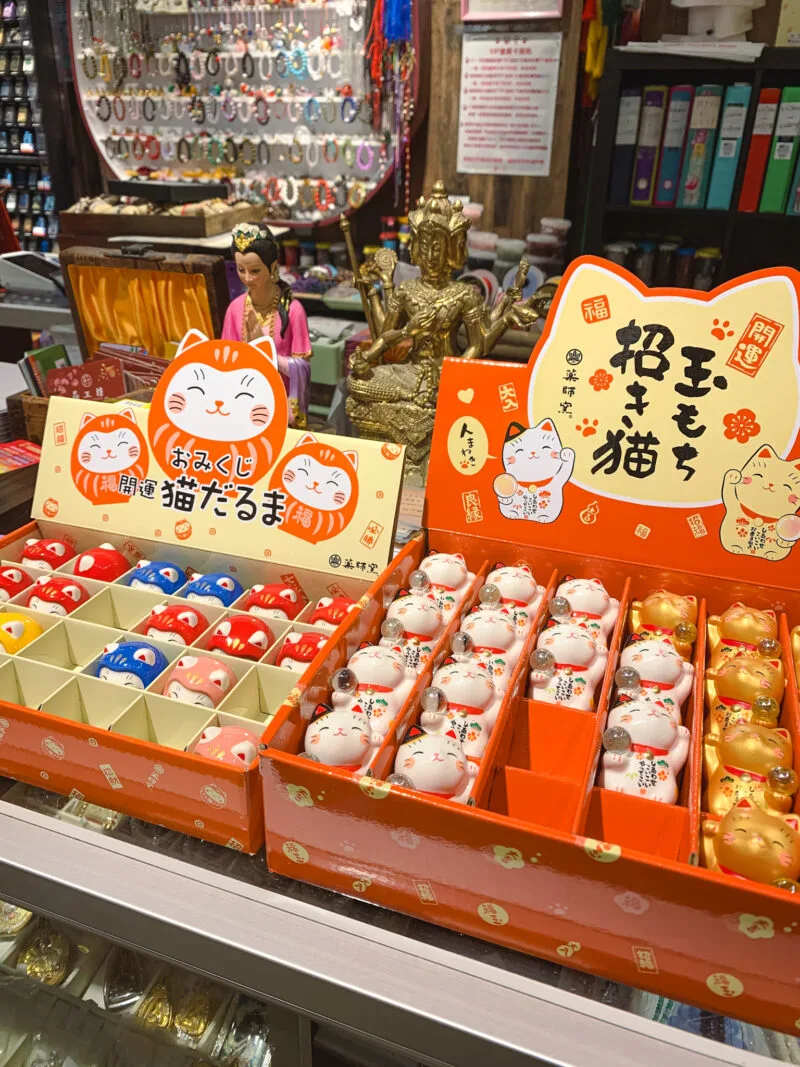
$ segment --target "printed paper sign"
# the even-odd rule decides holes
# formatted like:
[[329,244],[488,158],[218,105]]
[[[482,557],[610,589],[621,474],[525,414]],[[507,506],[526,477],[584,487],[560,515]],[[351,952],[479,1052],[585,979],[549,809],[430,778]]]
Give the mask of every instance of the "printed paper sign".
[[437,490],[428,497],[430,527],[567,549],[573,546],[603,556],[685,568],[687,560],[708,573],[780,581],[774,566],[783,562],[787,585],[797,573],[796,544],[800,537],[800,368],[798,364],[798,301],[800,274],[791,270],[758,271],[707,294],[676,290],[647,290],[631,274],[605,261],[585,257],[573,263],[565,276],[529,366],[449,361],[443,367],[429,481]]
[[149,409],[54,397],[50,402],[33,510],[33,516],[139,538],[186,542],[192,546],[253,559],[264,558],[317,570],[337,571],[345,560],[357,561],[357,569],[366,576],[376,576],[390,558],[403,465],[403,449],[397,445],[325,436],[286,428],[286,397],[269,340],[253,345],[207,340],[195,332],[188,335],[159,383]]

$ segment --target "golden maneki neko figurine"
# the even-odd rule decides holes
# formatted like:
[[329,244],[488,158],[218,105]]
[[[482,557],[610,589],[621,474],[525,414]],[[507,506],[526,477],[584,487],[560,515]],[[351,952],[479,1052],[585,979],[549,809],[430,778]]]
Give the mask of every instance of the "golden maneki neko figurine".
[[[397,257],[390,249],[381,249],[372,260],[358,267],[347,220],[341,223],[373,341],[354,352],[348,383],[347,412],[362,437],[384,441],[388,439],[406,446],[406,476],[409,484],[422,484],[426,471],[443,358],[459,354],[455,346],[458,330],[464,326],[467,346],[461,358],[479,358],[487,355],[510,327],[525,330],[546,313],[556,285],[545,285],[523,302],[522,292],[529,265],[522,260],[514,284],[490,312],[477,290],[467,283],[452,280],[453,272],[463,270],[467,257],[467,232],[471,221],[463,214],[461,201],[449,201],[444,184],[437,181],[429,198],[421,197],[409,217],[411,262],[420,268],[421,277],[393,286]],[[374,285],[380,283],[384,299]]]

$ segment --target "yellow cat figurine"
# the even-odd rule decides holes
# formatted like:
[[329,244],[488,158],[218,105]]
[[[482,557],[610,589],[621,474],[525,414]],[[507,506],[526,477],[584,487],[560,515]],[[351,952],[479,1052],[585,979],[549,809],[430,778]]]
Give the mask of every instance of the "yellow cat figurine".
[[630,630],[632,634],[638,634],[644,639],[656,639],[663,636],[669,637],[678,652],[686,659],[691,659],[693,643],[696,637],[697,607],[697,599],[693,596],[680,596],[662,588],[651,593],[641,601],[633,601],[630,610]]
[[705,673],[707,702],[709,711],[706,720],[706,731],[716,737],[733,722],[750,722],[753,702],[760,696],[776,701],[777,707],[771,717],[776,724],[785,688],[785,675],[782,661],[778,659],[767,659],[750,655],[741,655],[727,660],[718,666],[709,668]]
[[799,676],[800,674],[800,626],[795,626],[791,632],[791,638],[792,654],[796,670]]
[[723,477],[722,496],[725,512],[720,529],[720,539],[724,548],[731,553],[744,554],[775,561],[784,559],[789,553],[800,535],[795,517],[800,503],[800,462],[783,460],[769,444],[761,445],[740,470],[731,468]]
[[728,607],[722,614],[709,616],[707,627],[710,667],[717,667],[725,660],[744,654],[776,656],[780,655],[780,646],[777,640],[778,627],[775,612],[770,609],[761,610],[736,602]]
[[778,886],[796,893],[800,888],[800,819],[797,815],[779,815],[767,813],[744,798],[718,820],[709,818],[703,822],[702,837],[704,860],[707,868],[730,876]]
[[707,787],[703,810],[721,817],[742,799],[747,799],[767,810],[782,813],[791,811],[791,798],[798,785],[798,777],[792,769],[792,741],[788,730],[752,722],[732,724],[720,737],[705,735]]

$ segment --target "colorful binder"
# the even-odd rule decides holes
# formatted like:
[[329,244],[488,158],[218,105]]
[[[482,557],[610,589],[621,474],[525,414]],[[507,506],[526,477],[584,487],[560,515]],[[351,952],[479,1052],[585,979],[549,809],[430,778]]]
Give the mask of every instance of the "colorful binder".
[[694,94],[694,87],[690,85],[672,86],[665,123],[660,162],[654,197],[654,205],[664,207],[673,207],[676,201],[684,152],[690,111]]
[[722,85],[706,85],[697,86],[690,118],[678,200],[678,206],[682,208],[704,208],[714,153],[715,140],[723,91]]
[[789,189],[794,172],[798,149],[798,137],[800,133],[800,87],[785,87],[783,91],[759,206],[759,213],[785,213]]
[[763,88],[760,93],[758,105],[750,140],[745,170],[738,208],[739,212],[757,212],[777,117],[780,99],[780,90],[776,88]]
[[793,178],[790,184],[789,193],[787,200],[786,214],[795,216],[800,214],[800,152],[798,152],[797,162]]
[[641,108],[642,96],[640,89],[624,89],[621,93],[617,121],[609,191],[609,204],[613,206],[626,206],[628,202],[635,155]]
[[711,174],[706,205],[707,210],[729,210],[741,149],[746,116],[753,87],[748,83],[736,83],[727,87],[724,99],[714,162]]
[[630,202],[634,207],[652,204],[668,91],[666,86],[646,86],[643,91],[643,100],[630,193]]

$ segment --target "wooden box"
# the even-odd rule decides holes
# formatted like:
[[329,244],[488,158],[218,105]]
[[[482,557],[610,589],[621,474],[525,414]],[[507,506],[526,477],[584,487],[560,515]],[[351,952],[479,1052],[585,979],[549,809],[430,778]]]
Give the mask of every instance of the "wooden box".
[[83,213],[68,211],[60,212],[60,246],[68,249],[76,245],[107,245],[109,237],[124,236],[143,238],[159,236],[172,237],[176,239],[210,237],[229,231],[240,223],[257,221],[260,213],[252,205],[241,203],[230,207],[227,211],[209,215],[186,214],[180,215],[148,214],[143,215]]

